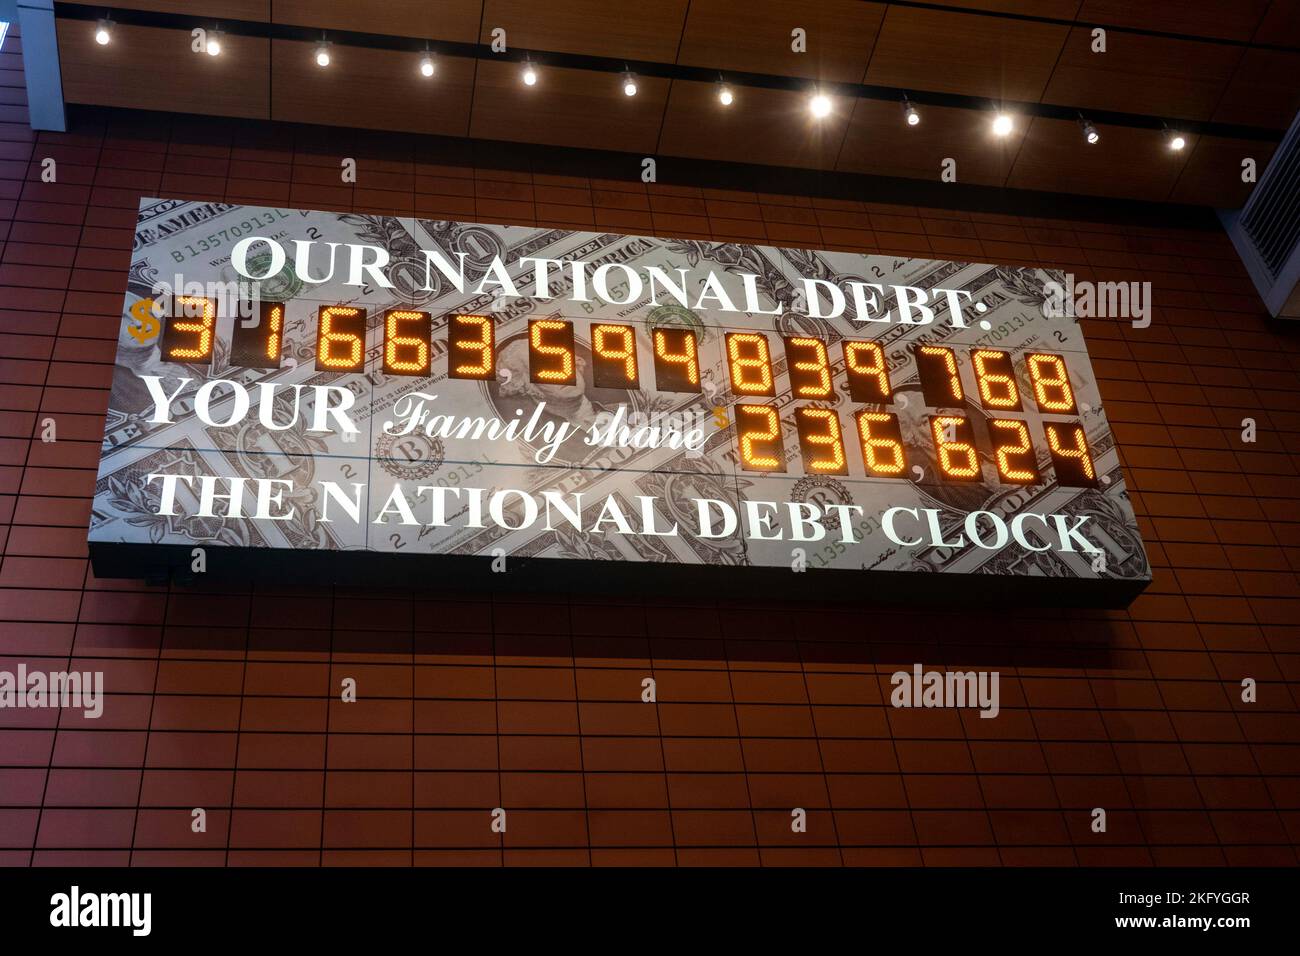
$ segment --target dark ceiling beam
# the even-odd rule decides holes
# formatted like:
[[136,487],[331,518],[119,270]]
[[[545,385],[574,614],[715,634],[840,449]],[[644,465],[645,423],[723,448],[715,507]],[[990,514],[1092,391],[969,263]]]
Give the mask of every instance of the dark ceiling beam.
[[[728,71],[686,65],[514,48],[505,53],[494,53],[488,44],[472,43],[350,31],[332,30],[256,21],[223,20],[193,15],[106,8],[98,5],[55,2],[55,13],[61,19],[95,21],[107,15],[116,23],[188,31],[197,27],[216,28],[233,35],[311,42],[328,39],[332,44],[419,54],[427,51],[439,56],[522,63],[527,60],[539,67],[552,67],[615,74],[630,70],[640,76],[705,83],[725,82],[739,88],[772,89],[808,93],[817,90],[830,95],[901,103],[904,94],[914,104],[990,112],[1001,108],[1019,115],[1073,121],[1081,114],[1081,107],[963,95],[919,89],[838,82],[821,82],[801,77]],[[1169,126],[1194,135],[1279,143],[1285,131],[1253,126],[1083,108],[1089,120],[1099,125],[1158,131]]]

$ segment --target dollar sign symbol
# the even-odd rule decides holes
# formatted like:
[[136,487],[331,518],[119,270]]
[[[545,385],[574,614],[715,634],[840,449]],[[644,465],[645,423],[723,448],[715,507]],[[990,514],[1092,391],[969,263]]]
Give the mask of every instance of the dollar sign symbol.
[[160,328],[160,322],[152,313],[153,299],[141,299],[132,305],[129,310],[131,315],[139,324],[128,326],[127,332],[141,344],[157,336]]
[[714,419],[716,426],[720,429],[725,429],[729,424],[725,406],[716,406],[713,410]]

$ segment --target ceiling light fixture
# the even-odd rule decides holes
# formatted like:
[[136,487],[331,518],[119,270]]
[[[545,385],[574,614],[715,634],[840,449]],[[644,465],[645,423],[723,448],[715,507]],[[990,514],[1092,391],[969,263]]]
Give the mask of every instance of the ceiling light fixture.
[[1099,142],[1100,136],[1094,124],[1081,115],[1079,115],[1079,122],[1086,142],[1090,145],[1094,145]]
[[626,96],[631,97],[635,96],[638,91],[635,74],[629,71],[623,74],[623,91]]
[[1186,140],[1184,136],[1176,130],[1165,127],[1164,134],[1168,148],[1174,151],[1180,151],[1184,149],[1186,145]]
[[812,97],[809,103],[809,107],[811,112],[814,117],[819,119],[824,118],[830,114],[832,110],[832,104],[830,98],[818,90]]
[[315,57],[315,61],[318,66],[323,68],[329,66],[331,61],[330,46],[330,42],[322,40],[316,47]]
[[903,95],[902,105],[907,124],[910,126],[915,126],[919,124],[921,119],[920,114],[912,104],[906,95]]
[[538,80],[538,75],[535,69],[530,62],[525,61],[525,67],[521,75],[522,81],[526,86],[535,86]]
[[220,31],[214,29],[206,31],[206,38],[205,51],[209,56],[216,57],[222,52],[221,35]]
[[100,45],[106,45],[110,43],[113,24],[111,20],[105,18],[98,21],[96,31],[94,35],[95,42]]
[[1006,137],[1013,131],[1014,125],[1012,118],[1009,114],[999,111],[995,116],[992,125],[992,130],[995,135],[999,137]]
[[719,80],[718,89],[718,99],[722,106],[730,106],[734,101],[734,95],[731,89],[724,83]]
[[435,64],[433,58],[430,54],[426,53],[420,61],[419,70],[422,76],[426,77],[432,77],[435,72]]

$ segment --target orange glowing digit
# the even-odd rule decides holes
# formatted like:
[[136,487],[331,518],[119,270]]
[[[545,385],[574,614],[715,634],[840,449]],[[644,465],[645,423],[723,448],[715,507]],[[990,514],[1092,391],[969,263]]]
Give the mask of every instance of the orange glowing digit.
[[1064,359],[1058,355],[1043,353],[1030,353],[1026,358],[1037,401],[1040,411],[1070,414],[1075,412],[1076,405]]
[[[1028,428],[1023,421],[1011,419],[992,419],[989,424],[991,438],[995,431],[1008,433],[1015,437],[1011,442],[1004,444],[994,438],[994,450],[997,469],[1000,476],[1006,481],[1016,483],[1036,483],[1039,479],[1039,474],[1034,464],[1034,458]],[[1020,460],[1019,467],[1015,462],[1015,458]]]
[[883,403],[889,401],[892,392],[884,352],[881,346],[875,342],[847,341],[842,344],[851,398],[856,402]]
[[[936,407],[948,407],[963,402],[964,396],[954,352],[950,348],[935,346],[919,346],[918,351],[919,359],[918,364],[923,392],[929,404]],[[933,366],[936,361],[942,366],[942,371],[935,370]]]
[[[494,364],[495,352],[494,329],[491,317],[470,315],[455,315],[449,339],[449,346],[453,354],[449,369],[449,377],[487,380],[495,377]],[[455,353],[469,353],[478,357],[476,363],[456,357]]]
[[[396,375],[428,375],[430,366],[429,333],[432,326],[427,312],[417,312],[412,309],[391,309],[384,317],[384,371]],[[405,335],[398,326],[405,326]]]
[[[847,474],[847,463],[838,414],[832,410],[817,408],[801,408],[796,411],[796,425],[805,467],[808,471],[823,474]],[[817,454],[818,450],[825,452],[824,457]]]
[[276,303],[270,305],[266,312],[269,329],[265,352],[265,358],[269,361],[275,363],[278,368],[282,343],[282,333],[284,310],[283,304]]
[[239,317],[234,321],[228,362],[232,367],[274,369],[280,366],[285,305],[279,302],[258,302],[257,322],[249,324],[253,317],[251,303],[241,302]]
[[[656,329],[653,336],[656,377],[656,383],[659,391],[700,391],[700,375],[695,331],[688,329]],[[673,345],[670,340],[675,336],[680,338],[679,351],[673,351]]]
[[[833,397],[832,380],[827,349],[823,340],[811,337],[788,337],[784,339],[787,356],[788,369],[794,393],[801,398],[820,399]],[[809,358],[796,359],[795,349],[810,353]]]
[[972,354],[974,369],[982,404],[986,408],[1009,409],[1019,409],[1021,405],[1018,389],[1014,378],[1010,355],[1005,351],[989,349],[977,349]]
[[[736,416],[742,466],[749,471],[785,471],[781,441],[779,417],[774,408],[758,405],[736,405]],[[753,424],[754,419],[760,420],[757,425]]]
[[976,449],[969,439],[970,429],[968,420],[959,416],[933,416],[931,420],[931,430],[941,472],[948,478],[959,480],[977,480],[982,476]]
[[[214,300],[195,296],[176,296],[174,301],[184,319],[174,316],[168,320],[166,328],[166,341],[163,348],[168,360],[190,361],[207,359],[211,356],[215,335],[216,305]],[[198,336],[190,346],[176,341],[176,335],[190,333]],[[195,309],[199,310],[198,317],[194,316]]]
[[[534,320],[529,322],[530,358],[531,377],[534,382],[554,384],[572,384],[576,382],[576,367],[574,352],[572,323],[558,320]],[[544,357],[555,357],[558,361],[547,362]]]
[[630,326],[602,324],[592,326],[593,373],[594,383],[597,387],[636,387],[638,380],[638,372],[634,330]]
[[364,350],[363,336],[365,325],[365,312],[359,308],[339,306],[326,306],[319,309],[316,366],[317,370],[356,371],[362,367]]
[[861,411],[856,416],[859,435],[862,444],[864,460],[868,471],[874,475],[893,476],[901,474],[906,466],[899,423],[895,415],[888,413]]
[[[1096,469],[1088,449],[1083,428],[1077,425],[1045,423],[1045,429],[1059,484],[1069,486],[1094,486],[1096,482]],[[1063,432],[1069,432],[1069,444],[1063,443],[1061,437]]]
[[774,395],[774,381],[766,336],[758,333],[727,333],[726,338],[732,388],[739,394]]

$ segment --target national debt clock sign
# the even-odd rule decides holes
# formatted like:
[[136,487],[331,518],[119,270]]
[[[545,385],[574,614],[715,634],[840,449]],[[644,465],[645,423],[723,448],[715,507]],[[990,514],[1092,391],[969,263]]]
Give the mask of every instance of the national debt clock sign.
[[1073,317],[1046,317],[1047,288],[1063,278],[1047,270],[678,239],[147,198],[141,201],[89,535],[96,574],[150,578],[204,571],[270,580],[492,585],[778,594],[814,601],[830,598],[1124,605],[1150,582],[1150,571],[1082,335]]

